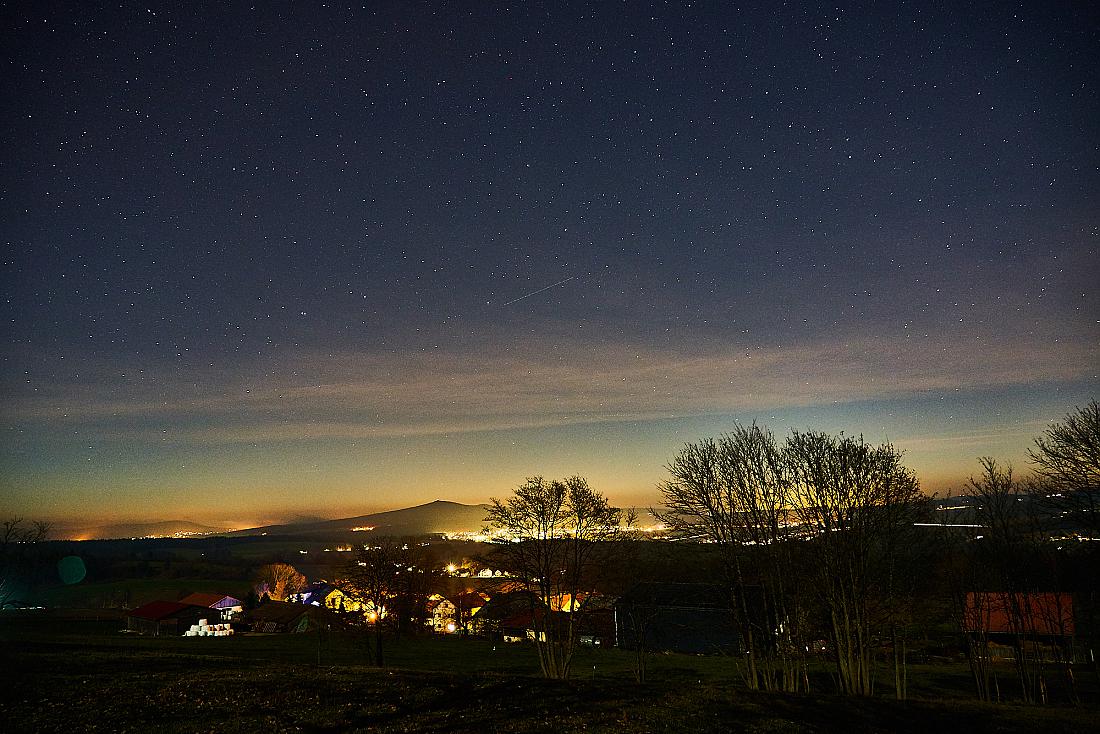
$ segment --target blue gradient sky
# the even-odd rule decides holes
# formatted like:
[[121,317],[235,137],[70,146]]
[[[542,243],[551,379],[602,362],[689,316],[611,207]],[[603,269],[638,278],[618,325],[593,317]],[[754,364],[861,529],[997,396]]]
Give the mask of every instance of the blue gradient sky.
[[104,9],[18,4],[6,11],[0,206],[4,230],[0,510],[30,517],[187,518],[242,526],[301,513],[332,516],[444,499],[473,502],[504,493],[530,475],[583,474],[619,503],[652,504],[665,465],[682,444],[755,420],[782,434],[793,428],[859,433],[898,444],[930,492],[958,488],[983,454],[1018,463],[1044,426],[1100,394],[1100,302],[1097,23],[1084,6],[978,4],[964,9],[921,3],[853,7],[698,4],[686,8],[632,4],[372,4],[190,10],[146,5]]

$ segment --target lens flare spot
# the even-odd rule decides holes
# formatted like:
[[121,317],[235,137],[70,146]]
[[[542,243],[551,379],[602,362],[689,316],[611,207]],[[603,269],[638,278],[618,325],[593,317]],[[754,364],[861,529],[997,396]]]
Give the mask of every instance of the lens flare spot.
[[82,559],[77,556],[67,556],[58,561],[58,574],[63,583],[70,585],[78,583],[84,579],[86,575],[86,568]]

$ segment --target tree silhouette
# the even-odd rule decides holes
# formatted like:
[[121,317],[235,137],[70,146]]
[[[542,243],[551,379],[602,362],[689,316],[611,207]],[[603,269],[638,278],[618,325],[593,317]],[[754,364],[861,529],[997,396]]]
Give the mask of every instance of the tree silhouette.
[[532,600],[531,610],[541,670],[546,677],[563,679],[568,677],[577,642],[577,620],[584,612],[584,591],[607,546],[603,543],[618,534],[623,511],[610,505],[604,496],[590,487],[584,478],[575,476],[562,481],[534,477],[514,490],[513,495],[505,500],[493,499],[486,521],[493,527],[508,534],[510,538],[501,542],[496,555],[511,576],[527,590]]

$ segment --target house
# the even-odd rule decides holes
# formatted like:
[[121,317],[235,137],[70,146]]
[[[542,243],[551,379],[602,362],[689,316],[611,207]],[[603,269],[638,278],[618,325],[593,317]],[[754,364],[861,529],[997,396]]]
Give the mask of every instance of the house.
[[287,598],[289,602],[321,607],[337,612],[360,612],[370,619],[374,619],[372,604],[361,600],[338,586],[323,581],[309,584],[302,591]]
[[455,620],[456,616],[455,604],[440,594],[432,594],[427,601],[426,608],[429,616],[426,622],[436,633],[454,632],[457,628]]
[[253,632],[277,633],[292,632],[302,632],[342,625],[343,621],[333,612],[317,605],[286,602],[267,601],[245,614],[244,621],[250,625]]
[[197,592],[188,595],[179,600],[182,603],[205,607],[217,610],[221,619],[229,621],[234,615],[243,612],[243,601],[227,595]]
[[549,610],[537,596],[527,591],[517,590],[498,594],[487,601],[471,615],[469,626],[475,634],[507,642],[535,641],[545,638],[545,630],[552,629],[560,640],[572,630],[580,643],[596,646],[611,646],[614,642],[614,614],[609,602],[590,594],[582,607],[579,599],[574,603],[573,597],[554,597]]
[[529,609],[518,611],[501,619],[497,628],[499,639],[505,642],[546,641],[545,631],[541,631],[545,624],[546,611],[540,608],[533,610]]
[[329,592],[320,599],[320,605],[328,609],[339,612],[360,612],[366,615],[373,609],[372,605],[359,599],[340,588],[333,586]]
[[299,592],[288,595],[286,602],[302,604],[309,604],[315,606],[325,606],[325,600],[336,587],[326,582],[323,581],[311,583],[302,588]]
[[470,626],[474,634],[495,639],[514,638],[527,639],[527,629],[533,629],[533,620],[532,609],[541,608],[541,602],[533,595],[526,591],[516,590],[496,594],[482,605],[471,617]]
[[712,584],[646,582],[635,585],[614,604],[616,645],[635,650],[640,644],[653,651],[666,651],[698,654],[721,653],[737,653],[740,649],[740,639],[734,620],[728,590],[721,586]]
[[207,618],[211,613],[211,608],[180,602],[154,601],[127,612],[127,630],[154,636],[181,636],[192,626]]
[[471,631],[471,619],[485,604],[489,597],[479,591],[468,591],[448,598],[435,593],[428,598],[427,607],[429,615],[428,623],[436,633],[452,633],[458,631]]
[[590,593],[584,601],[584,606],[573,613],[574,619],[574,632],[577,636],[580,644],[601,647],[609,647],[615,645],[615,622],[614,599]]

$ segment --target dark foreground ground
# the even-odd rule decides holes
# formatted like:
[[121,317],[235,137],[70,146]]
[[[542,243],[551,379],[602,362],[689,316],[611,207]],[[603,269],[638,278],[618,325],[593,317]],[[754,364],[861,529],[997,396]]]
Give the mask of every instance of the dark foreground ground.
[[[0,631],[0,728],[5,732],[412,732],[695,732],[1087,732],[1100,730],[1100,712],[1095,707],[990,705],[926,693],[922,699],[899,703],[887,697],[853,701],[834,695],[791,696],[750,692],[712,671],[730,667],[718,660],[657,661],[653,682],[639,686],[615,668],[615,656],[584,659],[606,661],[612,671],[565,682],[545,681],[516,669],[475,672],[479,657],[492,654],[492,648],[454,644],[393,650],[399,661],[445,670],[377,669],[346,662],[357,653],[349,640],[287,636],[217,640],[148,640],[120,635],[111,623],[75,623],[62,629],[6,623]],[[509,648],[509,661],[529,666],[529,650]],[[315,663],[320,641],[322,665]]]

